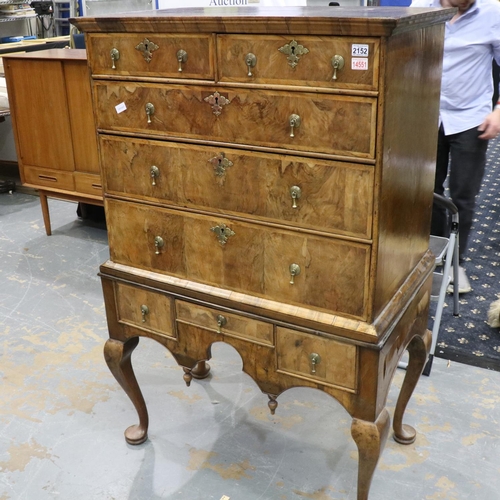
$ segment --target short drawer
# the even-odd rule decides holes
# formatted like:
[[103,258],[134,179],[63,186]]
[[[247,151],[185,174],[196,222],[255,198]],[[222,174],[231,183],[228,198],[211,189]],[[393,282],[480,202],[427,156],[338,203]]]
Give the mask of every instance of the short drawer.
[[191,207],[272,221],[289,225],[367,238],[371,237],[374,173],[373,166],[346,162],[322,161],[313,159],[243,151],[227,148],[216,148],[159,141],[152,141],[101,135],[100,148],[106,192],[110,194],[151,200],[160,203]]
[[176,316],[176,321],[187,324],[193,325],[222,334],[227,336],[239,338],[261,344],[272,346],[274,345],[273,325],[268,323],[248,318],[239,315],[201,306],[183,301],[177,300],[175,304]]
[[91,69],[93,76],[107,75],[124,77],[133,76],[214,80],[215,76],[214,63],[214,40],[212,34],[164,34],[142,33],[126,34],[114,33],[112,34],[89,34],[87,38],[88,53]]
[[372,38],[298,36],[250,35],[222,35],[217,35],[217,50],[220,78],[220,82],[241,82],[266,85],[288,85],[337,89],[378,90],[379,69],[379,40]]
[[285,152],[293,151],[373,159],[375,155],[375,136],[377,99],[371,97],[349,96],[259,89],[227,89],[203,86],[163,85],[133,83],[129,85],[100,81],[94,83],[98,128],[104,131],[147,134],[163,138],[181,138],[206,142],[208,137],[213,142],[228,143],[266,148],[278,148]]
[[99,175],[83,173],[79,172],[75,172],[74,174],[75,186],[76,192],[97,196],[102,198],[103,194],[101,178]]
[[365,320],[367,313],[369,270],[371,245],[274,228],[263,225],[137,204],[107,199],[106,210],[111,260],[117,263],[167,274],[205,284],[258,296],[285,304],[302,305],[340,313]]
[[358,359],[356,346],[342,343],[334,340],[281,327],[277,327],[276,338],[276,350],[278,371],[295,377],[308,379],[327,385],[340,387],[355,392],[357,388]]
[[120,283],[115,283],[115,291],[118,321],[146,331],[150,331],[168,337],[175,338],[173,326],[172,307],[172,302],[171,298],[165,295],[140,288]]
[[35,167],[24,167],[23,172],[24,176],[23,183],[31,185],[35,187],[44,187],[67,191],[74,191],[75,187],[73,173],[56,170],[53,170]]

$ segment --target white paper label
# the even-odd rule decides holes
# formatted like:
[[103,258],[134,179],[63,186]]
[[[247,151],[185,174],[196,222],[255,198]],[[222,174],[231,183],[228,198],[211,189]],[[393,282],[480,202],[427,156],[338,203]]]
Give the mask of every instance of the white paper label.
[[354,70],[368,70],[368,59],[366,58],[352,58],[351,61],[351,69]]
[[367,44],[352,44],[352,46],[351,55],[355,57],[368,57],[369,55],[369,45]]
[[127,109],[126,106],[124,102],[123,102],[116,106],[115,107],[117,114],[119,114],[126,110]]

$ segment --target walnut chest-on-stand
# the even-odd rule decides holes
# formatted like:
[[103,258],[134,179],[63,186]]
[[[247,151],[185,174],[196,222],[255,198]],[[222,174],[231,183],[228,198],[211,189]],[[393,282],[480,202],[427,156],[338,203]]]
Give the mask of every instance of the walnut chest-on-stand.
[[73,20],[85,34],[91,71],[111,258],[101,268],[110,339],[104,345],[107,364],[138,410],[139,423],[125,430],[126,441],[135,445],[147,439],[148,413],[131,365],[131,354],[141,336],[153,338],[167,348],[184,370],[185,383],[208,375],[211,344],[220,340],[236,348],[243,360],[243,368],[269,397],[269,407],[274,414],[279,393],[296,386],[316,387],[337,399],[353,417],[352,435],[359,449],[358,500],[367,499],[371,479],[389,430],[389,415],[385,407],[390,383],[404,350],[409,349],[409,364],[394,416],[395,439],[405,445],[414,441],[416,431],[402,423],[403,413],[425,363],[430,344],[427,320],[434,257],[428,250],[444,25],[451,11],[433,9],[355,8],[186,9]]

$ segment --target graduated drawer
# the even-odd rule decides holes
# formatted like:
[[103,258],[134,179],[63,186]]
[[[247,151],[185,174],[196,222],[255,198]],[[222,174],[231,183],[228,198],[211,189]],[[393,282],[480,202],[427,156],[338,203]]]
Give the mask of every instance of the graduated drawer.
[[173,326],[172,307],[172,301],[168,296],[136,287],[115,282],[115,292],[118,322],[135,327],[145,331],[150,331],[168,337],[175,338]]
[[[287,85],[317,87],[331,89],[377,90],[379,69],[379,40],[372,38],[298,36],[254,35],[243,34],[239,35],[217,35],[217,50],[219,82],[241,82],[268,85]],[[335,71],[334,64],[340,67]]]
[[166,142],[124,138],[102,135],[100,139],[100,151],[106,192],[110,194],[152,200],[157,202],[236,214],[298,226],[367,238],[371,237],[374,167],[352,163],[327,161],[223,148],[215,148]]
[[206,330],[210,330],[226,336],[239,338],[261,344],[272,346],[274,345],[273,325],[268,323],[248,318],[239,315],[201,306],[183,301],[178,300],[175,302],[176,320],[178,322],[200,327]]
[[23,183],[35,186],[36,187],[44,187],[68,191],[73,191],[75,190],[73,173],[63,171],[34,167],[23,167],[23,172],[24,178]]
[[102,183],[100,175],[83,173],[79,172],[75,172],[74,175],[75,185],[75,189],[77,192],[92,195],[99,197],[103,197]]
[[[126,77],[135,76],[213,80],[215,76],[214,63],[214,40],[212,34],[162,34],[142,33],[126,34],[115,33],[111,34],[91,34],[87,36],[88,55],[93,76],[105,75]],[[185,51],[184,56],[179,51]],[[177,59],[181,55],[181,62]]]
[[[177,85],[162,85],[133,83],[129,85],[101,81],[95,83],[94,94],[96,101],[98,128],[102,130],[130,133],[138,133],[163,137],[184,138],[206,142],[208,137],[211,141],[308,152],[312,152],[373,159],[375,154],[376,98],[300,92],[285,92],[260,89],[230,89]],[[291,123],[299,123],[295,117],[300,117],[300,125],[292,127]]]
[[[150,207],[130,202],[106,199],[106,207],[111,260],[117,263],[168,274],[201,283],[257,296],[287,304],[298,304],[346,314],[358,318],[366,318],[370,253],[370,245],[278,229],[261,225],[173,210]],[[296,266],[300,267],[299,275]]]
[[355,392],[357,387],[357,347],[353,345],[342,343],[334,340],[281,327],[277,327],[276,336],[277,371],[300,378],[312,380],[327,385],[340,387]]

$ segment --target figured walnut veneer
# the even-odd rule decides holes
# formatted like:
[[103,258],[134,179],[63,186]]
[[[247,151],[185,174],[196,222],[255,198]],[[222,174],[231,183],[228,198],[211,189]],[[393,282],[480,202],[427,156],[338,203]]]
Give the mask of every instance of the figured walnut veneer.
[[[185,383],[208,376],[212,343],[222,341],[234,347],[242,357],[244,369],[268,396],[271,413],[277,411],[279,393],[298,386],[320,389],[335,398],[353,418],[352,435],[359,449],[358,500],[367,500],[371,479],[389,431],[390,417],[385,407],[389,386],[404,350],[410,351],[409,365],[392,420],[396,440],[407,445],[415,439],[415,430],[402,423],[404,411],[426,361],[431,341],[427,323],[434,257],[428,250],[444,25],[450,10],[391,8],[324,8],[262,9],[248,8],[221,10],[184,9],[100,18],[80,18],[73,22],[86,33],[110,243],[110,260],[100,268],[110,337],[103,350],[110,369],[136,407],[140,422],[125,431],[126,441],[135,445],[147,439],[148,413],[130,361],[140,336],[154,339],[168,349],[182,368]],[[340,57],[345,65],[334,69]]]

